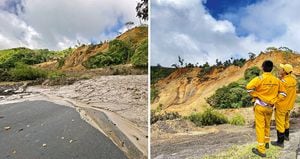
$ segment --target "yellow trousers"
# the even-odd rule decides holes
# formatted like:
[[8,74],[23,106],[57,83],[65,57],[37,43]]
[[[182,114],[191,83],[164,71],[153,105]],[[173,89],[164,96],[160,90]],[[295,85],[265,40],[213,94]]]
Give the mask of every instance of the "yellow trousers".
[[289,119],[290,112],[288,111],[277,109],[276,108],[275,113],[276,128],[279,132],[284,133],[286,128],[287,130],[290,126]]
[[265,154],[265,143],[271,142],[270,141],[270,127],[272,114],[273,110],[272,108],[258,105],[257,104],[254,108],[255,116],[255,124],[256,134],[258,145],[257,147],[258,151]]

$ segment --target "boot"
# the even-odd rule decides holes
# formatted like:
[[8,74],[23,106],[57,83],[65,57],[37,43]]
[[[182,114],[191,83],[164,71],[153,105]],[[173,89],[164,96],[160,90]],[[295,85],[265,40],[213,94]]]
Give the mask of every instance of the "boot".
[[277,139],[278,137],[277,141],[271,141],[271,144],[275,146],[280,146],[278,147],[284,148],[284,133],[280,133],[277,129]]
[[257,148],[252,148],[252,152],[257,155],[261,157],[266,157],[266,154],[259,152]]
[[284,140],[289,141],[289,128],[287,129],[285,129],[284,136]]
[[265,148],[268,149],[269,149],[269,143],[265,143]]

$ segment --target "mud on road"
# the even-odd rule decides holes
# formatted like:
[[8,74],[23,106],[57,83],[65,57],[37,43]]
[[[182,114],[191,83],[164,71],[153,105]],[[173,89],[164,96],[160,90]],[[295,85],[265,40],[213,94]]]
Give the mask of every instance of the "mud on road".
[[[104,133],[114,141],[114,143],[127,152],[131,152],[128,148],[128,144],[125,144],[118,140],[124,137],[111,135],[111,130],[116,130],[113,134],[119,134],[117,129],[123,133],[136,147],[142,154],[142,158],[146,158],[147,155],[148,127],[147,123],[148,119],[148,111],[147,107],[148,95],[148,75],[129,75],[123,76],[102,76],[94,77],[91,79],[78,81],[71,85],[61,86],[29,86],[24,93],[16,94],[4,97],[0,100],[0,104],[4,104],[11,103],[28,101],[43,100],[54,102],[58,104],[75,108],[87,122],[99,130]],[[108,123],[99,122],[101,116],[96,112],[102,112],[108,117]],[[107,129],[107,123],[111,128]],[[109,132],[104,132],[101,128],[106,130]],[[137,154],[128,154],[134,156]]]

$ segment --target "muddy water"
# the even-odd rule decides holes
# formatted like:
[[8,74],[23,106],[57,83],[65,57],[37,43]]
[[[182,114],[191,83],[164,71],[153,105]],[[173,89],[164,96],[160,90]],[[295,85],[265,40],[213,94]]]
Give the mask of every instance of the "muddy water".
[[[0,99],[0,104],[20,102],[25,101],[46,100],[67,106],[74,107],[86,121],[106,135],[130,157],[146,158],[147,154],[147,143],[148,139],[147,130],[147,96],[148,98],[147,89],[147,75],[130,75],[128,76],[107,76],[97,77],[92,79],[75,82],[74,84],[67,86],[55,86],[50,87],[38,86],[28,87],[25,93],[9,96],[1,100]],[[99,122],[102,116],[99,116],[99,112],[104,113],[108,120],[114,123],[109,132],[105,131],[107,123]],[[120,136],[115,136],[110,132],[113,128],[115,134],[121,134],[116,130],[119,130],[130,142],[130,144],[124,144],[125,140],[120,141]],[[89,113],[94,111],[98,113]]]

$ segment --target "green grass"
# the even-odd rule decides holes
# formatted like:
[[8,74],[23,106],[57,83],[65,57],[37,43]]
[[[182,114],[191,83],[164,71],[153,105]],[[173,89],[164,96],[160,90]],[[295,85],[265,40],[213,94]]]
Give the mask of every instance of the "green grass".
[[[252,153],[252,148],[257,146],[256,145],[255,143],[253,144],[247,144],[239,146],[236,145],[223,152],[217,154],[211,155],[206,156],[201,159],[224,159],[222,158],[231,159],[258,159],[262,158]],[[270,146],[270,147],[271,148],[266,150],[267,159],[275,159],[279,158],[280,154],[280,148],[274,146]]]
[[234,125],[238,125],[241,126],[245,125],[246,122],[244,117],[242,115],[238,114],[237,115],[233,117],[230,121],[230,124]]
[[187,117],[190,121],[192,121],[195,125],[200,126],[204,126],[215,125],[224,124],[228,123],[228,121],[227,117],[220,113],[215,110],[211,109],[207,109],[202,113],[195,113]]

